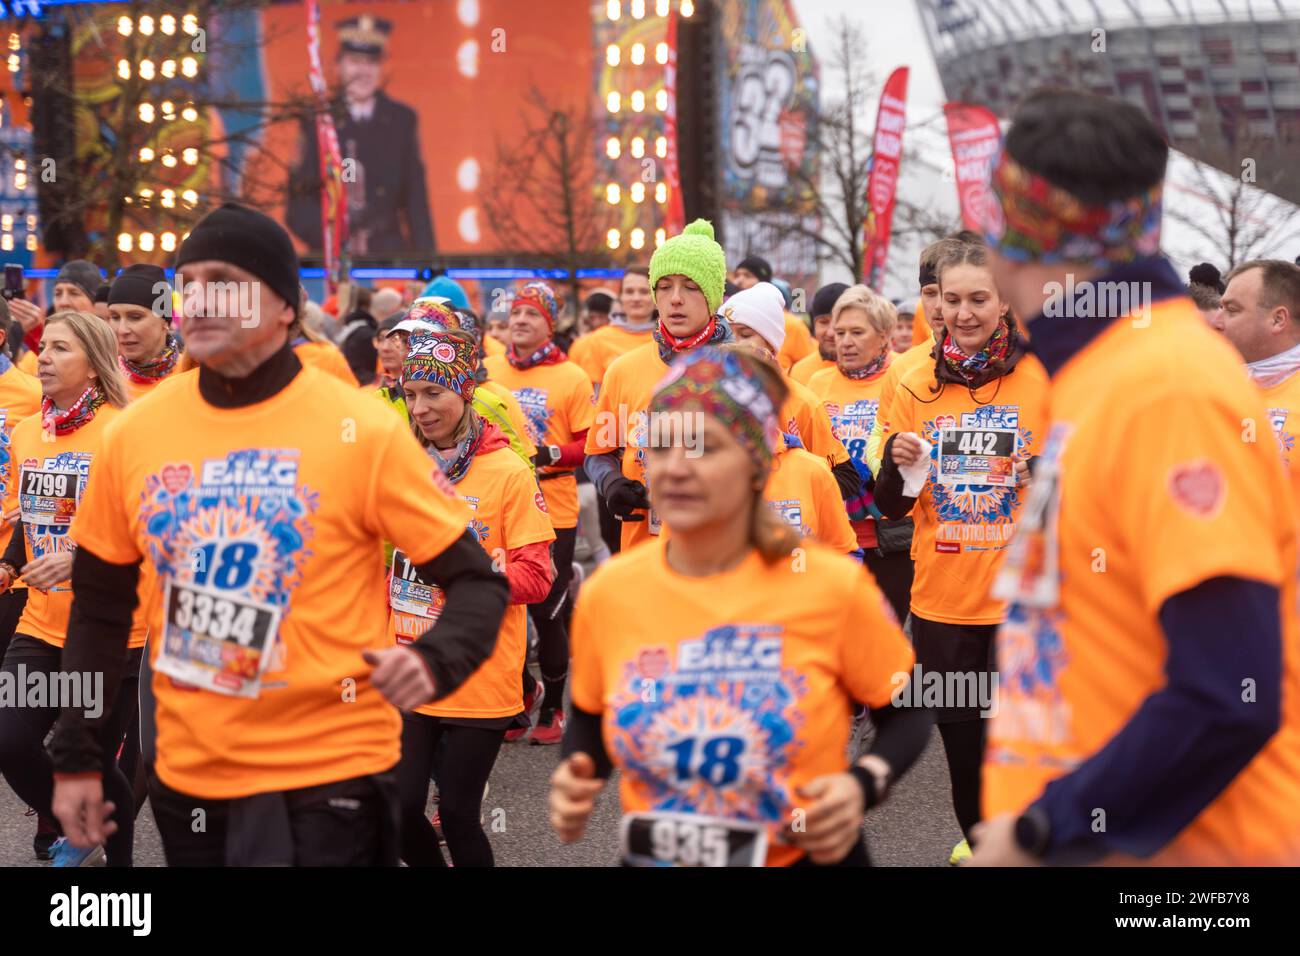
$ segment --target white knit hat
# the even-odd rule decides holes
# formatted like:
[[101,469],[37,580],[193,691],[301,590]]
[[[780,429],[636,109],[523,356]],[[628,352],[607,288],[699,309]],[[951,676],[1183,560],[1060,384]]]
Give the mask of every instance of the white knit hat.
[[719,314],[732,323],[747,326],[763,338],[775,353],[781,350],[785,337],[784,298],[779,289],[771,283],[762,282],[736,293],[726,300],[719,310]]

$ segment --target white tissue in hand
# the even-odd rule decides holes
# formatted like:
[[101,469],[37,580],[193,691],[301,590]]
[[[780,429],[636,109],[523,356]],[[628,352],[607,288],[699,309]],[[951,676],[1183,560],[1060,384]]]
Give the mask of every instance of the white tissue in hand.
[[918,441],[921,447],[921,453],[916,462],[908,466],[900,466],[899,470],[904,479],[903,492],[904,497],[914,498],[918,496],[928,476],[930,463],[931,443],[915,434],[909,432],[904,434],[910,435]]

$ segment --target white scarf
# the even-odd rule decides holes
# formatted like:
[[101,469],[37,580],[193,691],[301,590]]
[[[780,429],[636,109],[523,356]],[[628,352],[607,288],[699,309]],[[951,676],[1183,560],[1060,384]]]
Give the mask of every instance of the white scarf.
[[1300,369],[1300,344],[1287,350],[1264,359],[1246,364],[1248,373],[1261,388],[1269,389],[1284,381]]

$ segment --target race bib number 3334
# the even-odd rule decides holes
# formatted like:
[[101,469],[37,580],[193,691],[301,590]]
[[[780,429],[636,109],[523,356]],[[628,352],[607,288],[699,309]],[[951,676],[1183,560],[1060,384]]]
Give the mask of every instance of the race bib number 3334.
[[229,591],[168,580],[164,590],[164,626],[163,641],[155,668],[178,680],[226,695],[254,698],[258,696],[279,625],[280,609]]

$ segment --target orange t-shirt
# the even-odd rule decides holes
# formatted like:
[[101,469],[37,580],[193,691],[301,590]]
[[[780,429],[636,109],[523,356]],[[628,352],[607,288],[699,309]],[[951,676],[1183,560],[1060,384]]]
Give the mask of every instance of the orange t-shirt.
[[319,368],[343,382],[354,387],[360,387],[359,383],[339,348],[330,342],[315,342],[307,341],[294,346],[294,351],[304,366],[313,366]]
[[[11,484],[16,481],[17,475],[13,465],[12,444],[11,436],[14,426],[22,420],[39,412],[41,408],[42,390],[39,381],[15,366],[0,374],[0,501],[8,500]],[[12,526],[4,523],[0,528],[0,548],[6,547],[12,535]]]
[[[462,479],[453,487],[470,512],[468,526],[488,554],[504,561],[507,552],[529,544],[554,541],[555,535],[533,475],[508,446],[476,456]],[[447,698],[415,708],[417,712],[431,716],[470,718],[512,717],[523,710],[521,675],[527,647],[526,605],[509,604],[503,617],[494,651],[475,673]],[[431,592],[428,613],[410,613],[392,608],[388,624],[390,640],[407,643],[421,636],[436,620],[443,602],[440,589],[422,583],[409,567],[405,576]],[[396,578],[390,579],[390,602],[397,597],[401,582]],[[405,567],[404,558],[395,556],[398,571]]]
[[816,352],[817,347],[808,327],[803,320],[787,311],[784,316],[785,337],[780,351],[777,356],[777,360],[783,372],[788,375],[795,364],[810,354]]
[[685,577],[670,568],[664,551],[671,543],[656,541],[606,561],[583,586],[573,614],[571,700],[583,712],[602,715],[605,748],[621,774],[620,797],[624,813],[654,811],[701,814],[769,825],[768,865],[789,865],[803,854],[795,847],[775,842],[776,832],[799,802],[796,790],[818,776],[845,771],[851,700],[882,707],[910,675],[914,655],[868,571],[852,559],[808,540],[802,555],[767,563],[754,551],[732,570],[702,578]]
[[[48,442],[38,413],[14,425],[10,448],[13,464],[13,480],[8,484],[4,502],[6,513],[21,504],[28,561],[47,554],[69,552],[74,546],[68,532],[75,515],[83,509],[92,461],[101,449],[108,424],[122,412],[108,404],[101,406],[90,421],[68,434],[56,435]],[[28,599],[15,631],[61,648],[66,640],[73,597],[69,580],[45,592],[28,585]],[[143,615],[136,611],[128,645],[135,649],[145,645],[148,627]]]
[[22,355],[16,363],[16,367],[30,376],[35,378],[37,374],[37,369],[39,354],[33,350],[29,350]]
[[[923,619],[951,624],[992,625],[1002,621],[1006,606],[988,593],[1015,528],[1024,497],[1016,485],[1012,461],[1036,455],[1046,419],[1047,376],[1038,360],[1026,354],[1010,373],[975,390],[947,383],[936,397],[930,390],[936,380],[931,366],[916,367],[901,378],[890,407],[890,420],[883,425],[883,440],[897,433],[912,432],[932,443],[930,472],[912,510],[915,522],[912,551],[916,571],[911,593],[911,611]],[[955,472],[948,482],[939,481],[939,430],[957,430],[960,440],[949,443],[951,465],[969,464],[970,470]],[[977,474],[981,461],[991,462],[986,473],[1008,484],[965,482],[960,478]],[[993,445],[999,455],[983,460],[977,453]],[[980,447],[968,444],[978,439]]]
[[[983,776],[984,815],[1019,812],[1039,797],[1047,784],[1104,747],[1166,681],[1167,641],[1158,616],[1166,599],[1219,576],[1237,577],[1279,586],[1283,626],[1282,726],[1268,744],[1176,838],[1146,861],[1122,857],[1107,862],[1208,866],[1300,864],[1300,638],[1296,618],[1295,513],[1272,438],[1243,441],[1244,422],[1265,422],[1266,407],[1230,345],[1206,325],[1189,298],[1158,301],[1138,323],[1119,318],[1067,362],[1051,381],[1050,422],[1021,529],[997,584],[1014,601],[997,639],[998,709],[990,724]],[[1226,674],[1235,684],[1252,676]]]
[[483,388],[497,396],[503,401],[509,422],[523,446],[525,451],[530,459],[537,455],[537,448],[530,435],[526,419],[521,406],[511,390],[507,387],[490,379],[478,384],[478,388]]
[[820,351],[814,349],[812,353],[795,363],[789,373],[789,377],[800,384],[809,385],[813,375],[824,369],[835,367],[835,362],[821,357]]
[[610,365],[615,359],[637,347],[653,341],[653,331],[632,332],[618,326],[606,325],[577,339],[570,348],[569,357],[587,373],[593,385],[600,386]]
[[[563,445],[574,441],[575,434],[590,428],[594,412],[592,384],[583,370],[571,361],[519,370],[513,367],[505,356],[489,357],[485,362],[491,380],[510,390],[523,411],[529,440],[536,446]],[[539,471],[539,482],[555,529],[576,528],[579,512],[577,482],[571,469],[547,467]],[[552,474],[559,477],[543,477]]]
[[849,460],[849,454],[833,430],[831,422],[818,397],[811,389],[786,377],[785,382],[790,392],[781,410],[782,428],[799,439],[806,450],[822,458],[832,467]]
[[835,478],[823,459],[800,448],[785,448],[776,455],[763,497],[781,518],[806,537],[819,541],[836,551],[847,553],[858,549],[857,537],[849,521]]
[[880,387],[875,418],[865,448],[865,460],[874,476],[878,477],[883,449],[883,423],[889,419],[889,404],[903,375],[920,365],[929,364],[933,367],[930,355],[934,342],[924,342],[891,359],[887,367]]
[[[433,559],[463,533],[469,516],[463,504],[434,484],[434,465],[398,417],[317,368],[305,367],[282,391],[259,403],[234,409],[215,408],[200,397],[197,374],[173,377],[156,388],[156,398],[128,407],[108,428],[71,534],[79,545],[112,564],[140,561],[156,583],[148,602],[157,707],[157,773],[168,786],[193,796],[216,800],[311,786],[391,769],[400,757],[400,715],[371,685],[362,650],[387,648],[387,592],[380,542],[390,539],[417,564]],[[266,653],[259,697],[234,696],[176,681],[157,668],[163,647],[210,661],[218,686],[239,686],[253,639]],[[258,609],[256,633],[242,633],[227,620],[219,640],[217,608],[235,603]],[[187,625],[177,614],[185,595],[196,595]],[[172,624],[165,629],[165,587],[172,587]],[[200,613],[200,597],[206,592],[211,615]]]
[[[668,367],[659,356],[657,343],[651,341],[618,358],[610,366],[598,394],[592,426],[588,433],[585,450],[588,456],[613,452],[623,448],[622,475],[646,484],[645,446],[649,438],[648,410],[654,389],[667,373]],[[656,535],[659,522],[651,515],[641,522],[621,522],[621,548],[625,550]]]
[[[834,433],[854,462],[866,465],[867,442],[875,423],[881,390],[889,371],[897,361],[891,356],[883,370],[872,378],[864,380],[852,380],[841,374],[836,365],[815,374],[808,388],[819,398],[830,421]],[[852,524],[861,547],[876,547],[878,541],[874,518],[868,517]]]
[[505,354],[507,350],[505,345],[491,335],[484,334],[482,341],[484,349],[484,353],[486,357],[501,355]]
[[1300,374],[1293,374],[1286,379],[1270,388],[1261,390],[1268,410],[1269,422],[1290,481],[1293,500],[1300,509],[1300,451],[1295,448],[1297,433],[1300,433]]

